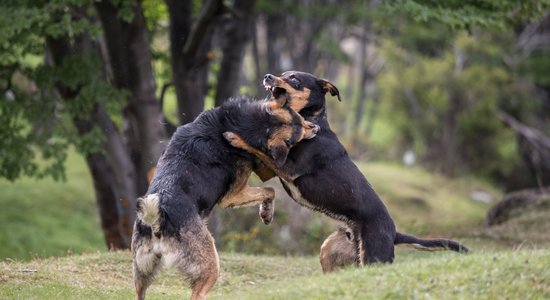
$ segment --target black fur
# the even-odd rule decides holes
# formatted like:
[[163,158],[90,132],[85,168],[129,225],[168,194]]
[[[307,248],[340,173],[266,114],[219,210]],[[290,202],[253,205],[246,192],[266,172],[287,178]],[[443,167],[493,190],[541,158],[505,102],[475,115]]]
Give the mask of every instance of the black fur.
[[[156,171],[146,195],[138,200],[137,214],[132,241],[133,265],[137,299],[144,299],[147,287],[151,284],[156,273],[164,266],[176,266],[192,286],[192,299],[204,299],[219,276],[219,261],[213,238],[206,227],[204,220],[216,204],[226,207],[262,204],[260,215],[265,222],[271,220],[269,204],[273,202],[274,194],[273,188],[247,187],[247,180],[255,165],[257,158],[245,151],[230,146],[224,135],[228,131],[239,134],[251,145],[265,152],[276,146],[289,148],[302,139],[314,137],[319,127],[307,121],[286,105],[287,99],[283,97],[272,101],[251,102],[244,98],[233,99],[216,108],[203,113],[193,122],[177,129],[157,165]],[[295,132],[299,133],[291,143]],[[286,161],[286,154],[281,159]]]
[[[325,108],[325,95],[328,91],[333,95],[338,95],[338,90],[331,84],[310,74],[301,72],[286,72],[280,77],[287,83],[297,90],[309,89],[310,93],[305,106],[299,112],[305,119],[321,126],[316,139],[303,141],[290,150],[286,163],[282,168],[284,173],[300,176],[292,183],[281,181],[286,190],[291,197],[301,204],[345,222],[352,228],[358,240],[358,246],[363,254],[362,263],[367,264],[379,262],[392,262],[394,258],[394,244],[401,243],[414,243],[429,247],[438,246],[457,251],[468,251],[465,247],[453,241],[441,240],[423,240],[397,233],[394,223],[382,201],[364,176],[350,158],[347,152],[330,127],[327,118]],[[275,94],[282,94],[286,90],[273,87],[275,77],[269,74],[264,77],[264,83]],[[297,194],[293,186],[298,190],[301,195]]]
[[[197,214],[204,218],[209,215],[211,211],[221,197],[225,195],[236,178],[237,164],[242,161],[255,162],[256,158],[247,152],[235,148],[229,145],[222,135],[226,131],[237,132],[252,145],[267,152],[266,143],[269,136],[265,133],[281,124],[276,119],[269,116],[267,111],[259,108],[262,102],[251,102],[244,98],[236,98],[226,102],[222,106],[206,111],[199,115],[195,121],[186,125],[178,127],[167,147],[157,166],[156,173],[146,194],[160,194],[161,224],[160,228],[163,235],[175,236],[180,229],[184,227],[188,219]],[[151,228],[138,219],[137,226],[138,233],[151,236]]]

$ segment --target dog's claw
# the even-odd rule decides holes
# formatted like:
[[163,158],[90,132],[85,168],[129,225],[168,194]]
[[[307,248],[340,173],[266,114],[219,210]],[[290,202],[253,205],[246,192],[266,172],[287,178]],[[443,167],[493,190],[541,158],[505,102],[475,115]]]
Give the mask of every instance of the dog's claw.
[[273,205],[273,201],[269,201],[271,202],[263,202],[260,206],[259,211],[259,215],[262,221],[265,225],[269,225],[272,222],[274,213]]

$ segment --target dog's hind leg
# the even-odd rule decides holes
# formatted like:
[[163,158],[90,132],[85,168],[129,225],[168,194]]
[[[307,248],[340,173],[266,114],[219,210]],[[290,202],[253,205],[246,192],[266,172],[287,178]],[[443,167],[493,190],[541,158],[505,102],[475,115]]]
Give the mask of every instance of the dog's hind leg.
[[363,223],[358,225],[359,233],[360,234],[359,253],[360,262],[364,265],[378,263],[392,263],[394,259],[394,249],[395,229],[389,228],[385,228],[382,224],[370,225]]
[[132,246],[133,254],[133,274],[137,300],[143,300],[147,289],[153,281],[161,266],[161,257],[160,253],[155,253],[152,240],[147,238],[134,238]]
[[182,230],[181,235],[179,240],[173,242],[174,251],[179,252],[178,269],[190,280],[192,289],[191,300],[206,299],[207,293],[212,289],[216,282],[219,275],[219,260],[213,237],[202,220],[196,220],[196,222],[190,223],[187,229]]

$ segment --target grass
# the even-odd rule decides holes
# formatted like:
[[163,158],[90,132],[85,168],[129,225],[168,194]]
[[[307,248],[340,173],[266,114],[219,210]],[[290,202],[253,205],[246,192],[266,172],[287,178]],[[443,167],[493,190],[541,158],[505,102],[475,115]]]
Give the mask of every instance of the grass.
[[[333,274],[323,275],[317,257],[267,256],[221,253],[221,275],[209,298],[214,299],[402,299],[408,298],[467,299],[550,299],[550,265],[548,203],[543,203],[501,225],[488,229],[482,227],[488,205],[470,200],[470,192],[481,189],[499,199],[499,191],[473,178],[447,179],[427,172],[419,168],[408,168],[386,163],[358,163],[360,167],[387,205],[400,230],[416,234],[454,236],[473,250],[472,254],[464,255],[448,252],[431,253],[398,248],[395,264],[360,268],[350,268]],[[133,297],[130,252],[105,252],[98,219],[90,177],[81,158],[73,153],[67,162],[67,183],[58,183],[48,180],[23,179],[15,184],[1,181],[0,238],[0,299],[128,299]],[[149,291],[147,299],[173,299],[190,296],[190,290],[174,270],[167,270],[159,276]]]
[[[550,249],[490,252],[482,251],[467,255],[445,252],[429,253],[400,249],[395,264],[360,268],[352,268],[326,275],[322,275],[317,257],[258,256],[226,253],[221,254],[221,275],[209,299],[406,299],[410,298],[431,299],[546,299],[550,297]],[[131,272],[131,258],[129,252],[89,254],[59,258],[37,259],[29,262],[7,261],[0,263],[0,299],[130,299],[133,295]],[[179,299],[190,295],[189,289],[174,270],[168,270],[159,275],[148,292],[148,299]]]
[[0,257],[7,258],[29,259],[37,256],[41,257],[98,250],[104,248],[104,244],[100,226],[91,178],[84,161],[81,157],[71,152],[66,162],[68,182],[56,182],[51,179],[37,180],[29,178],[24,178],[14,183],[4,180],[0,180],[0,228]]
[[550,233],[548,230],[550,227],[550,198],[540,203],[525,208],[520,214],[514,216],[505,222],[496,226],[483,230],[480,234],[490,238],[504,241],[509,244],[516,245],[528,244],[529,245],[546,246],[550,245]]
[[489,205],[485,203],[475,201],[470,198],[472,191],[481,190],[491,195],[494,200],[499,200],[501,195],[499,191],[490,185],[478,179],[465,177],[451,180],[440,175],[430,173],[418,167],[406,168],[398,164],[380,163],[359,163],[358,165],[388,207],[390,213],[395,220],[399,230],[422,235],[448,235],[452,234],[462,236],[483,224]]
[[[71,152],[66,163],[68,182],[55,182],[51,179],[39,180],[25,178],[13,183],[0,179],[0,188],[2,192],[0,198],[0,225],[3,229],[0,233],[0,258],[27,259],[93,251],[105,250],[91,180],[84,161],[79,155]],[[468,195],[473,189],[480,188],[498,196],[498,192],[485,184],[481,184],[477,181],[468,179],[450,180],[427,172],[419,168],[407,168],[397,165],[385,163],[358,163],[359,166],[386,203],[400,230],[418,235],[437,235],[449,237],[461,237],[472,228],[477,228],[483,221],[488,205],[470,200]]]

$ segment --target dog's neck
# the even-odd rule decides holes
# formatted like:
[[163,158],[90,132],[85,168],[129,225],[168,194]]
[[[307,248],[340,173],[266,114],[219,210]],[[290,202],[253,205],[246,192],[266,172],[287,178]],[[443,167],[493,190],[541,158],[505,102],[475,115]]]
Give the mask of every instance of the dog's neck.
[[302,117],[306,120],[313,123],[323,127],[326,122],[328,124],[327,120],[327,116],[325,107],[321,107],[321,108],[313,110],[314,109],[308,108],[304,109],[299,112]]
[[[247,143],[256,148],[262,148],[263,136],[270,125],[266,122],[269,118],[266,112],[260,108],[261,106],[260,102],[241,102],[240,105],[237,101],[236,104],[230,104],[223,107],[225,111],[222,114],[222,123],[224,126],[224,130],[233,132],[239,135],[245,139]],[[231,110],[233,113],[226,113],[227,110]]]

